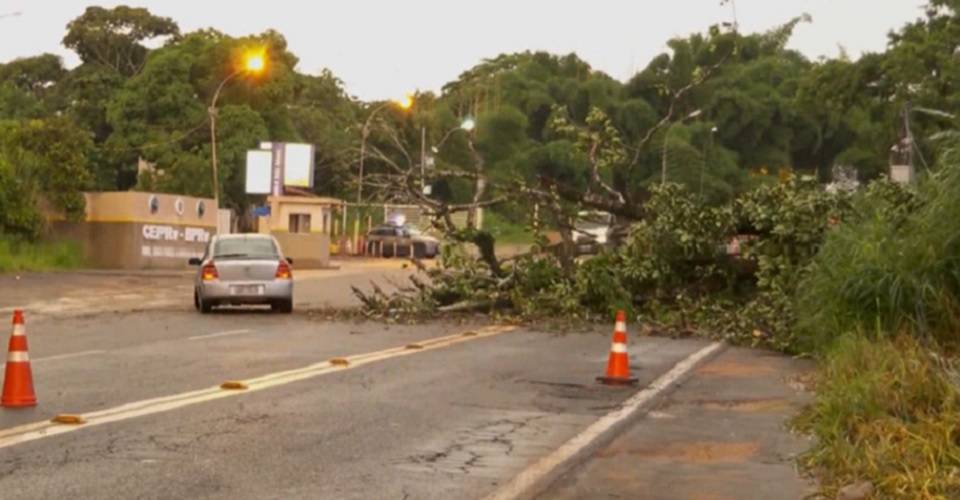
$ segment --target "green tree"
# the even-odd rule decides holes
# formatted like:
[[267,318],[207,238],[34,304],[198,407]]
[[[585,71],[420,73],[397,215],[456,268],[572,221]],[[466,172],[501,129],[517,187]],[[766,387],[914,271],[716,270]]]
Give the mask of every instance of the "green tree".
[[67,33],[62,41],[64,46],[73,50],[78,54],[83,62],[108,67],[121,74],[129,76],[139,73],[145,63],[149,50],[143,42],[162,38],[179,36],[179,28],[173,20],[151,14],[147,9],[119,6],[112,9],[107,9],[100,7],[88,7],[84,14],[70,22],[67,27]]

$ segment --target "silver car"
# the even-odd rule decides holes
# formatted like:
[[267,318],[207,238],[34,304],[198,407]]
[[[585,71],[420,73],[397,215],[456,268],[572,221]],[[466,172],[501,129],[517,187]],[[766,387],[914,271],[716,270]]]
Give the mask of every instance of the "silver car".
[[293,311],[293,291],[292,260],[283,256],[280,246],[273,236],[260,234],[215,235],[207,246],[203,257],[190,259],[189,264],[200,267],[195,279],[194,298],[195,307],[202,313],[209,313],[214,307],[224,305],[270,305],[274,311],[289,313]]
[[386,224],[376,227],[367,234],[367,254],[384,257],[407,257],[433,259],[440,253],[440,240],[425,234],[415,227]]

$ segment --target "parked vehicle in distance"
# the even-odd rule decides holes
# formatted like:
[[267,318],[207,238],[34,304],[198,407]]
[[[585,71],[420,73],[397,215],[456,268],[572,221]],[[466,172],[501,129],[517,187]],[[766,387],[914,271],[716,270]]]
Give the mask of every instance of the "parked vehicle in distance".
[[425,234],[415,227],[404,225],[383,224],[374,228],[367,234],[366,247],[367,255],[387,257],[411,257],[433,259],[439,254],[440,240]]
[[228,305],[270,305],[273,310],[290,314],[293,309],[293,290],[292,259],[285,258],[277,241],[273,236],[260,234],[215,235],[207,246],[203,257],[189,259],[190,265],[200,266],[195,279],[194,302],[196,309],[202,313],[210,313],[214,307]]
[[613,220],[611,214],[603,212],[580,212],[575,223],[574,232],[574,237],[577,247],[577,252],[581,254],[590,254],[597,253],[600,248],[608,244]]

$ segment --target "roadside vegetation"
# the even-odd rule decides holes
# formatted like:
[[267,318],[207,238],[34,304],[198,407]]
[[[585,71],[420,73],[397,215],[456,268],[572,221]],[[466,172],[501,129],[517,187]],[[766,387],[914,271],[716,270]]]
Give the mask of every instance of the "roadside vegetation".
[[[436,268],[425,269],[398,293],[359,294],[368,316],[393,319],[471,310],[521,319],[608,320],[615,310],[625,309],[662,335],[700,335],[821,360],[817,401],[799,421],[818,441],[803,463],[821,479],[827,495],[853,480],[871,480],[882,498],[949,498],[958,496],[957,331],[960,321],[960,172],[956,146],[960,121],[950,111],[960,97],[959,12],[956,0],[931,0],[926,14],[891,34],[888,50],[853,60],[848,56],[812,61],[787,47],[795,27],[812,19],[801,15],[765,33],[743,34],[730,22],[668,42],[669,49],[626,82],[617,81],[576,56],[529,52],[497,55],[471,67],[437,93],[417,92],[408,106],[362,102],[350,96],[333,73],[303,74],[280,32],[233,38],[209,28],[183,34],[176,22],[135,7],[89,8],[67,26],[64,45],[77,53],[82,64],[68,71],[57,56],[46,54],[0,64],[0,233],[14,239],[0,240],[0,271],[77,266],[70,247],[39,243],[47,229],[41,207],[45,203],[73,218],[83,213],[82,190],[146,190],[212,196],[207,108],[215,91],[249,49],[265,50],[268,68],[261,77],[238,77],[225,87],[219,104],[220,200],[238,213],[247,213],[253,200],[243,192],[243,157],[262,140],[306,141],[317,146],[316,193],[348,199],[419,205],[449,243]],[[573,251],[575,220],[584,211],[602,211],[613,217],[612,246],[592,258],[579,258]],[[909,156],[925,167],[920,187],[905,188],[883,180],[893,145],[909,145]],[[498,256],[502,244],[529,245],[528,254]],[[852,173],[861,181],[831,191],[823,186]],[[362,187],[357,177],[360,150],[366,154]],[[486,226],[477,224],[479,208],[488,213]],[[138,171],[139,159],[152,167]]]
[[48,243],[44,242],[32,242],[6,237],[0,237],[0,273],[28,271],[47,271],[80,268],[83,264],[80,250],[76,245],[69,242]]
[[875,486],[878,498],[960,498],[960,373],[958,369],[960,301],[960,166],[951,163],[926,179],[915,193],[906,192],[885,203],[864,199],[854,207],[852,219],[830,234],[799,288],[796,305],[799,320],[796,327],[805,350],[820,352],[822,361],[815,404],[797,420],[800,427],[816,436],[816,446],[802,459],[806,466],[819,473],[828,495],[852,481],[868,480]]

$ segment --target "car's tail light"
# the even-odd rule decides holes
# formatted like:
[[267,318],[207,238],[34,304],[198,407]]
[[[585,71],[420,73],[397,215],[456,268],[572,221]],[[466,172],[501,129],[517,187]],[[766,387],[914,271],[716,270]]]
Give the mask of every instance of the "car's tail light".
[[292,273],[290,265],[285,261],[280,261],[274,278],[278,279],[287,280],[292,279]]
[[206,265],[202,268],[202,281],[210,281],[215,280],[219,278],[218,272],[214,264],[211,263]]

